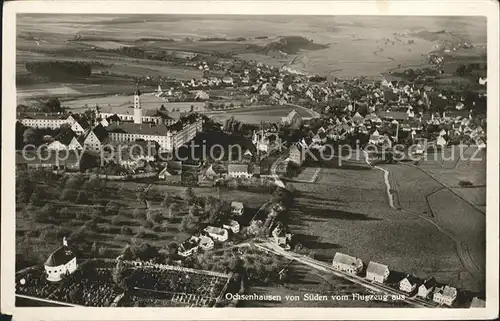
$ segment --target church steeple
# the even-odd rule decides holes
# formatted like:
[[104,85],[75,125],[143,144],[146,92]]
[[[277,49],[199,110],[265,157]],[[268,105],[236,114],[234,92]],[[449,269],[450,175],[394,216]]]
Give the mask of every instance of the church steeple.
[[138,87],[137,85],[134,94],[134,123],[137,124],[141,124],[142,122],[142,110],[140,102],[140,97],[141,93]]

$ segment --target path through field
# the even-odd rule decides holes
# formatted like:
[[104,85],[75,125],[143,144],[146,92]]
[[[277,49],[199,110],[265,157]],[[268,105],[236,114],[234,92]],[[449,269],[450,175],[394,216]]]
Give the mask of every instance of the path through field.
[[[419,217],[432,225],[449,238],[455,243],[457,253],[464,268],[478,280],[483,280],[484,276],[484,268],[475,259],[471,252],[466,239],[460,238],[448,231],[428,217],[416,212],[406,210],[401,208],[401,207],[398,203],[396,206],[394,197],[397,196],[395,187],[391,185],[390,174],[388,170],[378,166],[373,167],[383,172],[384,176],[384,182],[386,186],[386,193],[390,207],[407,214]],[[369,164],[368,156],[366,152],[364,152],[366,164]],[[443,185],[443,189],[448,188]]]

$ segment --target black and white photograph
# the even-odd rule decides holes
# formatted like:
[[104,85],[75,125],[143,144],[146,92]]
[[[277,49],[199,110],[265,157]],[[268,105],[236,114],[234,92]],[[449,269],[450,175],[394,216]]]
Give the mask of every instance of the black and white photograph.
[[[3,82],[15,81],[15,92],[2,112],[9,108],[10,135],[2,137],[2,158],[10,157],[12,181],[10,187],[10,212],[2,211],[2,223],[10,215],[13,246],[9,269],[14,308],[144,308],[291,308],[362,308],[386,308],[396,315],[407,308],[466,311],[498,306],[498,268],[493,292],[487,291],[487,264],[498,264],[498,248],[487,256],[487,244],[498,246],[498,225],[487,236],[487,216],[499,214],[487,197],[491,177],[498,174],[487,171],[487,163],[498,171],[498,101],[488,100],[492,70],[498,82],[498,71],[489,66],[488,17],[479,15],[440,15],[337,14],[326,11],[312,15],[292,14],[169,13],[167,5],[165,11],[143,13],[15,12],[15,66]],[[3,148],[7,137],[16,150]],[[491,138],[489,126],[497,128]]]

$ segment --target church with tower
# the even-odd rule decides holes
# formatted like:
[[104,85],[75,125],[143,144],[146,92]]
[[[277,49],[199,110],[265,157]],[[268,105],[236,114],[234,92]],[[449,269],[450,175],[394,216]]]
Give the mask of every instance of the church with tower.
[[143,122],[142,115],[142,110],[140,101],[140,97],[141,93],[138,87],[136,90],[134,93],[134,123],[136,124],[140,124]]
[[[175,122],[166,114],[158,110],[155,116],[144,116],[141,104],[141,91],[137,87],[133,96],[133,115],[132,119],[127,115],[113,114],[109,123],[106,127],[111,142],[133,142],[137,140],[151,141],[155,141],[159,144],[160,152],[169,152],[180,147],[194,138],[198,132],[202,131],[203,122],[201,116],[194,114],[188,114],[181,117]],[[101,119],[104,115],[100,112],[99,116]]]

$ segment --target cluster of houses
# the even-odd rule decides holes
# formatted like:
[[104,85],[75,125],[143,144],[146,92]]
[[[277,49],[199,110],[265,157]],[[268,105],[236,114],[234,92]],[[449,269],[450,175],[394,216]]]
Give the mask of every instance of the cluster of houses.
[[[196,235],[193,235],[188,239],[180,244],[178,248],[178,254],[183,257],[187,257],[192,255],[200,250],[209,250],[214,248],[215,242],[223,243],[228,240],[230,233],[235,234],[239,233],[240,229],[240,224],[235,219],[230,219],[221,225],[223,227],[209,226],[206,227]],[[242,202],[233,201],[231,204],[231,214],[235,217],[243,215],[244,210],[244,206]]]
[[[457,298],[458,290],[450,285],[439,285],[433,277],[429,278],[422,282],[417,278],[411,275],[407,275],[396,284],[399,290],[410,295],[415,295],[423,299],[430,299],[440,305],[452,306]],[[334,257],[332,263],[332,267],[339,271],[353,275],[360,275],[364,268],[364,262],[360,259],[343,253],[337,252]],[[377,262],[370,261],[366,269],[366,273],[365,277],[367,280],[379,283],[384,283],[389,279],[390,271],[388,266]],[[477,307],[484,306],[484,301],[476,297],[472,300],[471,307]]]

